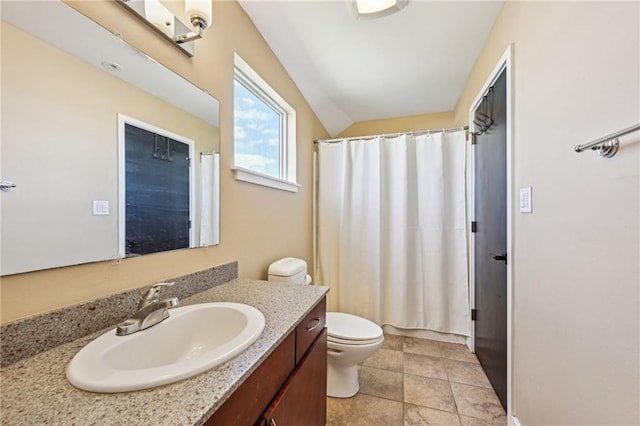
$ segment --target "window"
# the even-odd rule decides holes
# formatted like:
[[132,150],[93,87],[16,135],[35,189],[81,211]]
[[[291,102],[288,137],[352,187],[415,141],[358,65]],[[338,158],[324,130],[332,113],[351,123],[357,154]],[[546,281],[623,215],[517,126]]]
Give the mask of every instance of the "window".
[[236,53],[234,61],[235,66],[234,81],[234,168],[236,179],[293,192],[297,192],[299,186],[296,181],[296,142],[295,111],[261,78]]

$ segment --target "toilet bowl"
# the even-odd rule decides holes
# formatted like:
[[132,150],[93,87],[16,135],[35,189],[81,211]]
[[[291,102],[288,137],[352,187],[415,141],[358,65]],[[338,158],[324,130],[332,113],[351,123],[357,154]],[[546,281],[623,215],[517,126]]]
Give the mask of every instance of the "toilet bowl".
[[335,312],[327,312],[327,329],[328,361],[327,395],[331,397],[348,398],[357,394],[359,389],[358,365],[382,346],[384,338],[382,330],[377,324],[365,319],[351,314]]
[[[331,397],[346,398],[354,396],[359,391],[358,365],[382,346],[384,338],[381,327],[370,321],[351,314],[336,312],[327,312],[326,316],[328,357],[327,395]],[[281,281],[302,284],[311,284],[311,279],[307,273],[307,265],[304,260],[288,257],[272,263],[268,270],[268,280],[273,281]]]

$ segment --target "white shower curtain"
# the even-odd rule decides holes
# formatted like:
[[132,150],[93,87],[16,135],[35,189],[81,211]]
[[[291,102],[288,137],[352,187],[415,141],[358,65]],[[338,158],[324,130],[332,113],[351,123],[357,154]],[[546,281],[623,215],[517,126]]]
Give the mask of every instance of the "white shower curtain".
[[406,135],[390,138],[379,137],[372,140],[343,141],[336,143],[318,143],[318,283],[331,287],[328,308],[365,317],[379,324],[387,324],[406,329],[425,329],[468,336],[470,332],[467,265],[465,174],[466,152],[464,131],[450,133],[438,133],[418,136]]
[[200,246],[204,247],[219,244],[219,205],[220,199],[219,176],[219,153],[201,153],[200,157],[201,165],[201,208],[200,231]]

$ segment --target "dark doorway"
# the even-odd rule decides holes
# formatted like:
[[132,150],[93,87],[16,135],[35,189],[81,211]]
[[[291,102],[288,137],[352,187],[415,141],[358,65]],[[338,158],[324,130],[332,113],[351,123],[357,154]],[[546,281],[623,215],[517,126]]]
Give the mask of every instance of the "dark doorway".
[[127,257],[190,247],[190,197],[189,148],[187,144],[129,124],[125,124],[125,214],[126,218],[125,235],[125,253]]
[[[474,242],[475,280],[475,352],[505,410],[507,406],[507,261],[507,216],[507,162],[506,139],[507,134],[506,107],[506,71],[502,72],[475,112],[477,122],[492,122],[488,129],[476,137],[475,154],[475,194],[475,237]],[[487,115],[491,115],[493,120],[487,119]]]

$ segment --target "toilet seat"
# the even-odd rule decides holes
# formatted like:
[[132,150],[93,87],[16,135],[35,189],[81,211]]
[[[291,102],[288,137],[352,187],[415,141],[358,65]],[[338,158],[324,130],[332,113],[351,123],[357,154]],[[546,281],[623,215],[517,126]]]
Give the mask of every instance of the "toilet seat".
[[328,340],[337,343],[349,345],[366,345],[379,342],[383,337],[383,332],[380,326],[366,319],[350,314],[338,312],[327,312],[326,317]]
[[332,336],[327,335],[327,341],[329,342],[346,345],[352,345],[356,346],[361,345],[368,345],[376,343],[383,339],[382,338],[382,337],[376,339],[364,340],[357,341],[353,340],[342,339]]

